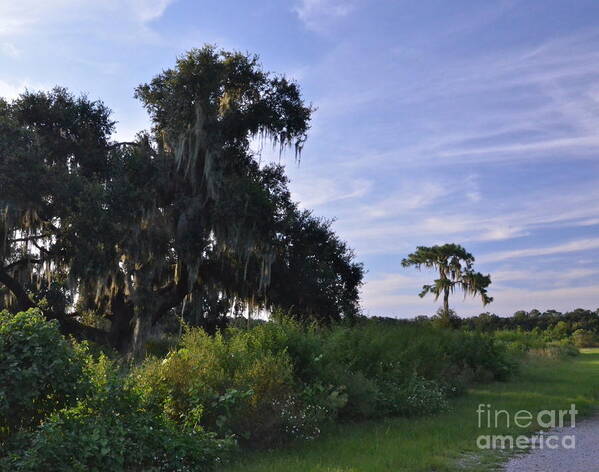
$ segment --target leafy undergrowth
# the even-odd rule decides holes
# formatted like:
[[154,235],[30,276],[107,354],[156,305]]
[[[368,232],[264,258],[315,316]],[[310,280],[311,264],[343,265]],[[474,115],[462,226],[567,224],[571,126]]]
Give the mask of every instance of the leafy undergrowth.
[[[535,409],[523,401],[521,384],[499,384],[488,390],[474,390],[469,398],[451,401],[472,385],[484,385],[495,380],[505,380],[517,372],[518,360],[534,346],[517,339],[498,339],[488,334],[442,328],[428,322],[411,322],[393,325],[373,320],[324,328],[305,326],[283,319],[247,329],[230,329],[211,337],[198,328],[189,328],[166,357],[150,357],[136,367],[94,352],[91,346],[64,339],[55,322],[47,322],[37,309],[18,314],[0,313],[0,469],[25,472],[41,470],[106,470],[126,472],[140,470],[201,472],[222,464],[240,447],[243,457],[252,450],[282,446],[291,441],[312,439],[303,449],[289,449],[257,458],[257,470],[290,470],[289,459],[301,470],[311,467],[301,461],[315,459],[317,470],[429,470],[447,465],[447,451],[467,450],[467,443],[447,447],[466,433],[472,400],[499,405],[513,395],[514,407]],[[544,346],[536,351],[536,371],[527,365],[522,381],[542,386],[547,366],[567,366],[557,359],[577,350],[568,345]],[[547,408],[549,400],[535,390],[529,401]],[[284,460],[270,467],[259,464],[264,460]],[[321,431],[339,430],[338,439],[331,433],[321,439]],[[353,421],[371,421],[357,426],[338,426]],[[519,396],[504,389],[521,388]],[[553,392],[558,403],[565,395]],[[446,413],[451,404],[455,413]]]
[[512,415],[519,410],[532,411],[566,409],[574,402],[581,416],[590,414],[597,405],[597,394],[599,390],[599,349],[588,349],[575,359],[563,360],[533,358],[525,363],[517,377],[508,382],[498,382],[469,390],[468,395],[453,399],[449,411],[438,415],[419,418],[396,418],[337,426],[316,442],[300,443],[275,451],[247,454],[236,464],[222,468],[220,472],[272,472],[284,470],[290,472],[345,472],[454,471],[461,470],[484,471],[494,470],[509,455],[505,453],[481,453],[476,444],[476,438],[482,434],[510,434],[519,435],[536,430],[534,426],[526,430],[517,428],[479,429],[476,410],[479,404],[491,404],[494,409],[507,409]]

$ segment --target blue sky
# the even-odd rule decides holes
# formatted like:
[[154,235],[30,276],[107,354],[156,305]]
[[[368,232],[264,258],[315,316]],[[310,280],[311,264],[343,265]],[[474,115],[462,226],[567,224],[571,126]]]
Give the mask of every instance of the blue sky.
[[[13,97],[25,88],[38,89],[61,85],[107,102],[118,121],[118,139],[127,139],[148,125],[146,114],[133,97],[133,87],[173,64],[177,54],[206,43],[260,54],[264,68],[285,74],[301,83],[306,99],[318,107],[299,167],[291,154],[286,158],[295,198],[320,215],[336,218],[335,229],[356,251],[368,270],[362,296],[365,313],[406,317],[433,312],[437,305],[430,299],[419,300],[416,292],[434,275],[403,269],[399,261],[417,245],[459,242],[476,255],[478,269],[493,276],[491,312],[507,315],[518,309],[599,308],[599,1],[482,1],[266,0],[245,1],[155,0],[0,0],[0,96]],[[463,316],[483,311],[480,302],[455,295],[455,307]]]

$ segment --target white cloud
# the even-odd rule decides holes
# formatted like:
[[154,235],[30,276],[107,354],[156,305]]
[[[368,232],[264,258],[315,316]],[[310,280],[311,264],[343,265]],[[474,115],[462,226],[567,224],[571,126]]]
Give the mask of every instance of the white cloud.
[[146,22],[151,21],[160,17],[164,14],[165,11],[174,0],[131,0],[132,8],[142,22]]
[[[525,272],[513,271],[512,273],[500,272],[491,275],[494,281],[530,279],[531,276],[539,276],[545,285],[540,288],[517,288],[494,285],[490,286],[490,293],[495,300],[484,308],[479,298],[465,297],[457,291],[450,300],[450,304],[460,316],[469,316],[478,314],[484,311],[489,311],[502,315],[509,315],[518,310],[531,310],[536,308],[542,310],[555,309],[563,311],[579,308],[594,309],[599,308],[599,285],[569,286],[558,287],[549,283],[552,277],[560,276],[559,272]],[[368,280],[362,290],[362,306],[368,315],[383,315],[409,317],[425,314],[430,315],[435,313],[439,306],[431,295],[424,298],[417,297],[422,285],[434,279],[434,272],[422,272],[413,277],[402,274],[384,274],[373,280]],[[561,274],[564,281],[597,274],[595,270],[583,271],[572,270]]]
[[[568,157],[594,158],[599,142],[599,87],[594,79],[599,73],[599,53],[596,48],[599,34],[592,32],[523,47],[460,57],[447,57],[441,63],[433,46],[425,47],[408,56],[390,54],[389,50],[353,61],[352,45],[336,47],[317,72],[333,84],[328,95],[318,102],[327,113],[339,116],[361,114],[369,110],[394,107],[401,112],[396,119],[381,126],[380,119],[371,127],[365,122],[356,138],[362,140],[371,133],[380,143],[376,157],[369,149],[367,155],[354,158],[353,166],[370,167],[374,164],[393,168],[448,165],[463,163],[544,160],[562,160]],[[392,57],[398,68],[386,66],[385,73],[371,74]]]
[[551,152],[568,150],[570,152],[576,152],[585,151],[593,154],[594,158],[596,150],[599,145],[599,136],[594,135],[590,136],[581,136],[559,139],[552,139],[535,142],[525,142],[474,148],[455,149],[448,151],[443,151],[438,154],[438,158],[466,157],[473,156],[477,158],[491,154],[500,155],[507,155],[508,158],[525,153]]
[[15,58],[20,56],[21,52],[14,44],[7,42],[3,43],[0,43],[0,55],[5,55],[9,57]]
[[518,258],[543,256],[583,251],[588,250],[599,249],[599,238],[584,239],[576,240],[565,243],[552,246],[532,248],[498,252],[484,255],[478,259],[482,262],[495,262]]
[[[576,192],[570,192],[570,188],[553,187],[550,192],[545,189],[524,195],[507,193],[501,196],[500,204],[483,196],[479,202],[473,202],[461,197],[462,187],[459,181],[446,180],[441,187],[450,190],[429,201],[422,199],[426,206],[410,208],[402,205],[402,197],[395,199],[397,208],[392,207],[394,199],[336,208],[338,218],[337,227],[357,250],[359,254],[400,254],[418,244],[433,244],[455,241],[463,244],[473,241],[499,241],[526,237],[540,230],[555,230],[564,227],[589,226],[599,224],[599,179],[583,185],[579,184]],[[421,181],[415,179],[409,190],[417,193],[419,188],[426,195],[427,180]],[[483,260],[485,256],[481,255],[478,259]]]
[[90,0],[22,0],[17,2],[11,1],[0,1],[0,36],[13,36],[28,33],[38,29],[42,25],[62,24],[75,21],[97,22],[100,18],[118,22],[127,20],[143,24],[159,18],[174,0],[106,0],[102,1]]
[[28,88],[32,87],[27,81],[23,81],[16,83],[11,83],[4,81],[0,80],[0,97],[11,100],[16,98]]
[[440,199],[452,192],[444,183],[425,180],[416,184],[412,183],[408,183],[402,186],[389,196],[375,202],[361,205],[358,211],[361,216],[365,219],[385,219],[428,207],[435,204]]
[[493,283],[499,282],[524,281],[533,281],[537,283],[542,280],[544,284],[549,284],[556,285],[563,284],[571,281],[577,279],[587,278],[599,274],[599,269],[581,268],[575,268],[561,271],[557,270],[502,270],[494,271],[492,275]]
[[483,232],[474,239],[481,241],[498,241],[516,238],[517,237],[522,237],[528,235],[529,233],[525,231],[523,227],[505,225],[503,226],[499,225],[499,226],[491,228]]
[[299,201],[304,208],[311,209],[315,207],[324,205],[342,200],[351,200],[365,196],[372,187],[372,182],[365,179],[355,179],[345,180],[340,178],[322,177],[315,177],[307,181],[303,180],[297,184],[292,184],[293,194],[294,198]]
[[324,31],[335,20],[349,15],[355,8],[355,2],[347,0],[301,0],[294,10],[297,14],[300,20],[310,29],[317,31]]

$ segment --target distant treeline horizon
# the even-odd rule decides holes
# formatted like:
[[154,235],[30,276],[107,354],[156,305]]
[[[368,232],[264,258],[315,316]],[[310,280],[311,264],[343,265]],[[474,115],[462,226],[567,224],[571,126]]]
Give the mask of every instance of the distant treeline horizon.
[[[567,330],[570,334],[578,329],[583,329],[599,333],[599,308],[594,310],[577,308],[570,311],[562,312],[553,309],[542,311],[535,308],[529,311],[519,310],[510,315],[498,315],[494,313],[486,312],[470,317],[461,317],[452,312],[451,321],[452,326],[471,330],[488,331],[520,329],[526,331],[537,329],[544,331],[553,328],[560,323],[564,330]],[[409,318],[398,318],[390,316],[373,316],[369,318],[386,322],[399,323],[425,321],[431,321],[439,318],[439,314],[434,315],[421,315]]]

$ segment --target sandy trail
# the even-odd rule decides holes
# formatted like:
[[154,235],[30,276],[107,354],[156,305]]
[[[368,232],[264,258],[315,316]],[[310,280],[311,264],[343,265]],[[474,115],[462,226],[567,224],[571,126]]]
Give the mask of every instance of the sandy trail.
[[[560,447],[553,449],[546,448],[533,450],[529,453],[516,456],[509,461],[504,468],[504,472],[599,472],[599,417],[593,417],[577,423],[575,428],[566,427],[553,430],[544,434],[546,438],[549,434],[557,434]],[[573,435],[575,439],[575,448],[571,449],[562,447],[562,440],[565,435]]]

